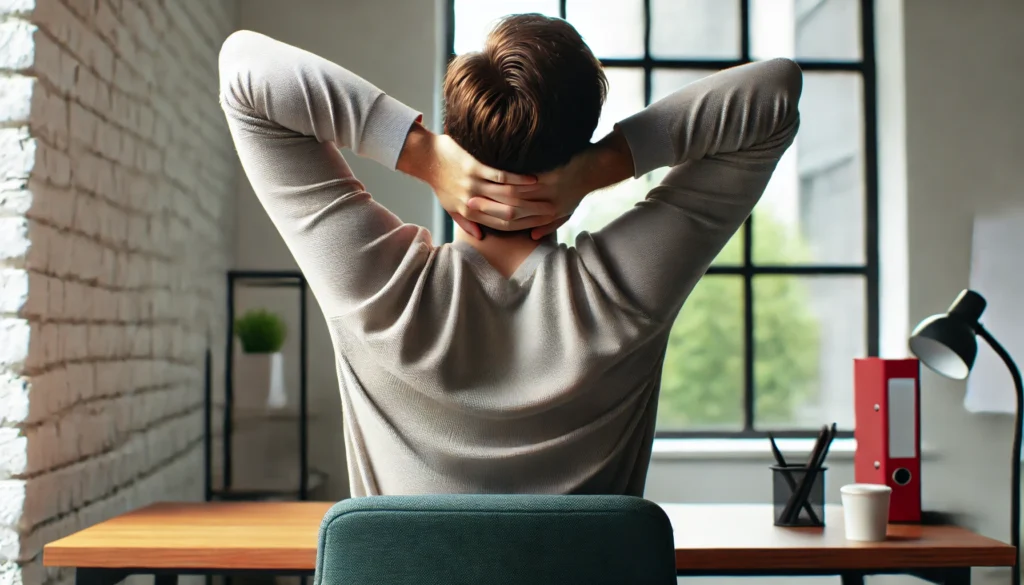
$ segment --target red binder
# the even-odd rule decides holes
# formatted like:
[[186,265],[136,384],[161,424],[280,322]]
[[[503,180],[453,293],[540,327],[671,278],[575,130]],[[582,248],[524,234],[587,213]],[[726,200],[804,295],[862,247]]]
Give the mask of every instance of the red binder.
[[919,522],[921,517],[920,412],[919,363],[917,359],[897,359],[866,358],[854,360],[855,437],[857,444],[855,455],[855,482],[889,485],[892,489],[889,516],[889,522]]

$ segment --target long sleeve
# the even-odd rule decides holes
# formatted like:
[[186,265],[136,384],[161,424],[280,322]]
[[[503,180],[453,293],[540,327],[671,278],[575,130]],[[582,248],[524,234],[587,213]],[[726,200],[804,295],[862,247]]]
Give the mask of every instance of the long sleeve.
[[731,68],[692,83],[617,124],[632,152],[636,178],[658,168],[672,167],[660,185],[652,190],[645,199],[604,228],[576,242],[584,261],[599,263],[613,286],[632,299],[639,311],[663,323],[674,317],[697,281],[748,216],[763,193],[781,157],[793,141],[799,126],[798,103],[802,88],[802,73],[791,60],[776,59]]
[[255,192],[301,268],[327,317],[351,312],[370,298],[378,298],[412,283],[425,262],[430,246],[428,231],[403,222],[373,200],[353,174],[338,149],[345,148],[394,169],[409,129],[421,115],[343,67],[303,50],[248,30],[233,33],[223,44],[219,57],[221,102],[242,166]]

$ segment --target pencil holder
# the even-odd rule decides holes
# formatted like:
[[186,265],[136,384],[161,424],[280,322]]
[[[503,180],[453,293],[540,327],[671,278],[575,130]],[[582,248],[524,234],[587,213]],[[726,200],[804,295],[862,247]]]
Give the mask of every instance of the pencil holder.
[[774,525],[784,527],[818,527],[825,525],[825,467],[811,468],[804,466],[772,466],[773,480],[773,493]]

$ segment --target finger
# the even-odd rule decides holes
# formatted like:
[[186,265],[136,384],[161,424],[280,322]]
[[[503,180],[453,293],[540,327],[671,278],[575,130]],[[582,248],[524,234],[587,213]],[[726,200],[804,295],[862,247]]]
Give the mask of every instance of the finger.
[[530,200],[541,200],[541,197],[529,197],[539,190],[539,185],[506,185],[480,180],[471,183],[470,190],[473,195],[484,197],[512,206],[519,206],[522,202]]
[[483,213],[470,210],[465,218],[496,230],[507,231],[517,231],[526,230],[545,225],[553,221],[553,216],[533,216],[519,219],[511,220],[497,218]]
[[512,206],[482,197],[472,197],[466,204],[467,208],[476,212],[488,215],[496,219],[509,220],[517,219],[516,209]]
[[513,220],[539,215],[550,216],[555,216],[555,205],[545,202],[521,202],[515,206],[483,197],[473,197],[467,203],[468,208],[475,210],[500,219]]
[[567,216],[548,224],[535,228],[531,232],[531,236],[533,240],[538,240],[554,232],[567,222],[571,216]]
[[522,175],[491,168],[480,164],[477,170],[476,175],[481,178],[492,182],[502,184],[529,185],[537,182],[536,177],[528,175]]
[[482,239],[482,232],[477,224],[468,220],[460,214],[451,214],[454,221],[465,231],[474,238],[479,240]]

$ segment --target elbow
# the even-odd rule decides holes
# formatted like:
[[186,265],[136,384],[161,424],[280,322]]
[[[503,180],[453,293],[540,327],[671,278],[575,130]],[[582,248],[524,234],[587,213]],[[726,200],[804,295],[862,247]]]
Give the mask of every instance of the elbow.
[[794,135],[799,125],[799,103],[802,92],[803,80],[802,68],[793,60],[786,58],[774,58],[764,63],[766,74],[767,84],[775,95],[777,111],[780,115],[779,122],[787,126]]
[[235,68],[244,62],[246,56],[251,53],[253,45],[263,35],[247,30],[238,30],[231,33],[222,43],[218,58],[218,65],[221,72],[229,71]]
[[769,61],[767,65],[771,70],[771,76],[779,93],[788,101],[792,102],[795,106],[802,94],[803,76],[802,69],[794,60],[786,58],[776,58]]
[[260,34],[246,30],[239,30],[230,34],[223,42],[218,57],[218,68],[220,100],[223,104],[227,100],[237,101],[245,93],[240,91],[243,80],[247,78],[246,74],[251,64],[250,59],[253,52],[253,43],[259,40]]

